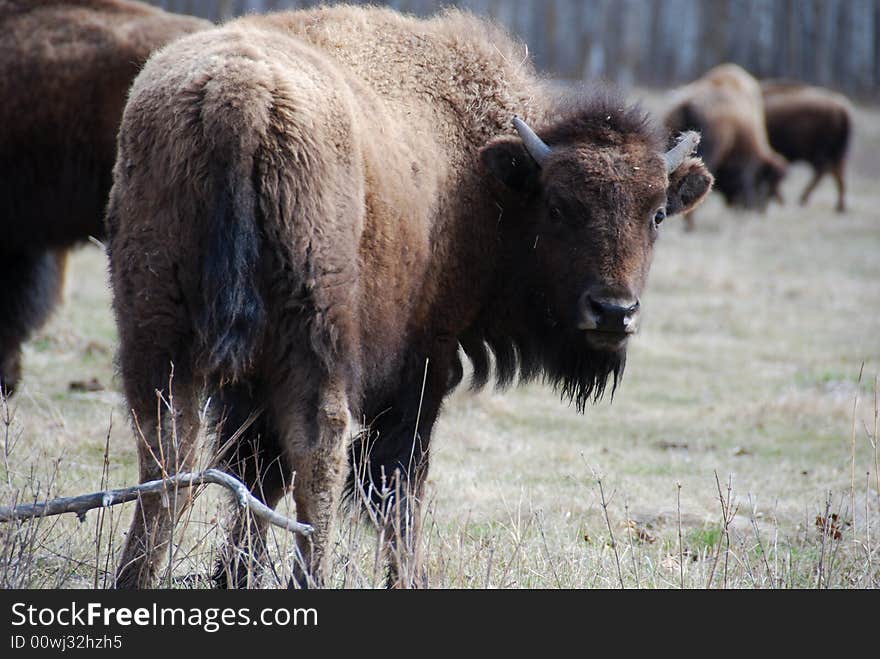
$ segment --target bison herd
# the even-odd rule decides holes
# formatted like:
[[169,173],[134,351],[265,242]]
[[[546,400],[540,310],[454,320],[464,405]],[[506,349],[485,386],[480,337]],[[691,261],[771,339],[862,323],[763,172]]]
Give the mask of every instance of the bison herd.
[[[676,91],[664,121],[671,131],[698,130],[702,136],[699,154],[715,177],[715,187],[730,206],[763,211],[771,200],[783,202],[779,187],[790,162],[801,161],[811,164],[815,176],[801,196],[801,203],[806,204],[811,193],[825,173],[832,173],[838,185],[837,211],[844,212],[844,169],[851,133],[851,111],[848,101],[841,95],[821,88],[785,81],[770,80],[759,82],[738,65],[724,64],[712,69],[698,80]],[[688,214],[685,228],[694,229],[693,217]]]
[[[92,236],[105,241],[119,338],[118,364],[137,442],[142,482],[194,467],[200,421],[208,422],[214,460],[273,508],[290,491],[299,517],[315,531],[298,539],[295,586],[323,586],[336,511],[346,489],[400,525],[389,531],[389,585],[409,585],[406,540],[415,522],[429,461],[431,433],[445,397],[464,377],[463,355],[473,364],[473,385],[543,379],[581,410],[623,374],[628,342],[637,329],[655,241],[667,218],[683,213],[688,223],[714,184],[730,205],[762,210],[779,192],[788,162],[804,159],[816,170],[803,203],[825,172],[834,175],[844,211],[843,167],[851,131],[847,100],[826,90],[778,81],[760,83],[736,65],[723,65],[676,92],[661,123],[607,90],[558,90],[530,66],[525,47],[489,22],[452,10],[425,21],[384,9],[341,6],[240,18],[218,27],[127,0],[0,0],[1,180],[0,219],[4,232],[0,294],[0,387],[10,396],[20,380],[21,345],[46,319],[62,290],[65,249]],[[115,577],[117,587],[150,587],[186,497],[150,495],[139,499]],[[233,525],[213,578],[220,587],[245,587],[264,556],[266,527],[243,518]]]

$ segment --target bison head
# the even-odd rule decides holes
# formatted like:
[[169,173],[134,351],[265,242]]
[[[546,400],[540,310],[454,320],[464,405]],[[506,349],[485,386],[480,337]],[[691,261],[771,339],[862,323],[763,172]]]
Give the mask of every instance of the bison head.
[[[617,377],[622,370],[628,341],[638,328],[642,310],[641,303],[655,243],[667,218],[695,208],[709,192],[713,179],[701,160],[690,157],[699,140],[697,133],[687,133],[671,151],[664,150],[642,114],[634,110],[604,111],[551,125],[541,138],[520,119],[513,120],[518,136],[500,136],[484,147],[480,155],[485,168],[503,185],[506,211],[516,208],[515,218],[506,221],[519,244],[519,269],[527,273],[519,283],[521,295],[528,299],[529,315],[541,324],[531,328],[531,336],[540,335],[539,366],[530,365],[560,386],[582,408],[587,398],[601,394],[610,373]],[[530,350],[521,338],[516,346],[522,360],[528,360]],[[520,365],[527,372],[530,364]]]
[[784,158],[775,154],[759,157],[753,157],[742,161],[733,159],[718,166],[715,175],[715,189],[722,193],[727,204],[734,208],[764,212],[771,199],[779,199],[779,187],[787,172],[787,163]]

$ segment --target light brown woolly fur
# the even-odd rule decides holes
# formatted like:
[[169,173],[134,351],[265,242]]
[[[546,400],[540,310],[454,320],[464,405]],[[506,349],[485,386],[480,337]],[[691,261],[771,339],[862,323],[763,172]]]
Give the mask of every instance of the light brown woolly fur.
[[177,37],[211,25],[207,21],[171,14],[142,3],[123,0],[0,0],[0,179],[4,191],[0,197],[0,339],[0,388],[11,391],[20,376],[20,345],[47,317],[60,294],[63,260],[56,253],[90,237],[103,238],[103,219],[115,154],[115,140],[128,87],[150,52]]
[[[580,330],[590,289],[637,309],[663,204],[674,214],[703,200],[712,180],[699,160],[688,159],[669,178],[662,156],[663,140],[640,112],[611,97],[556,99],[535,73],[522,48],[493,25],[454,10],[425,21],[377,8],[336,7],[243,18],[179,41],[153,56],[133,85],[123,119],[108,215],[111,277],[120,336],[119,359],[127,397],[148,442],[141,446],[141,478],[158,476],[159,437],[173,421],[178,437],[174,470],[192,466],[199,395],[210,394],[218,445],[231,447],[217,459],[274,507],[295,475],[297,516],[315,525],[315,534],[300,543],[297,584],[320,585],[334,515],[352,454],[373,487],[398,474],[403,501],[418,500],[427,466],[430,435],[444,396],[461,380],[460,345],[474,361],[478,379],[485,380],[489,350],[495,354],[499,380],[544,377],[580,407],[622,373],[627,333]],[[173,522],[154,499],[145,499],[137,510],[117,577],[119,586],[148,586]],[[242,558],[243,525],[238,521],[216,576],[221,585],[246,585],[262,547]],[[510,128],[516,114],[542,132],[554,153],[540,168]],[[167,390],[173,362],[175,418],[144,424],[156,407],[156,390]],[[348,451],[352,418],[369,429]],[[549,209],[542,190],[557,193],[567,210]],[[405,527],[412,509],[408,504],[401,515]]]
[[759,82],[740,66],[733,64],[722,64],[710,70],[699,79],[679,89],[673,94],[666,117],[666,125],[673,131],[692,129],[701,131],[703,138],[699,152],[716,178],[716,188],[723,193],[730,204],[761,210],[774,192],[776,186],[785,174],[787,161],[770,147],[766,131],[762,93]]

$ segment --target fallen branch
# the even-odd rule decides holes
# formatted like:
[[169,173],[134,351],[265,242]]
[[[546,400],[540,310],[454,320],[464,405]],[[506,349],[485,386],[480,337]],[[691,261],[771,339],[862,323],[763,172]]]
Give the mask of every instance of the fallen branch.
[[309,536],[313,531],[313,527],[275,512],[251,494],[242,482],[226,473],[213,468],[197,473],[180,473],[165,479],[149,481],[136,486],[92,493],[78,496],[53,499],[48,501],[12,506],[0,506],[0,522],[57,515],[67,513],[76,513],[81,520],[89,510],[116,505],[134,500],[145,494],[161,493],[172,487],[183,488],[206,484],[215,484],[224,486],[234,493],[241,508],[247,508],[256,516],[272,524],[299,534]]

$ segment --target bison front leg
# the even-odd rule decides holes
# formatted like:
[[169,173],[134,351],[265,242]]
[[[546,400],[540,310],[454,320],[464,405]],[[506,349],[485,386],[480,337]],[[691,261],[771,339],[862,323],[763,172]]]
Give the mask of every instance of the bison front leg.
[[421,547],[421,522],[422,516],[421,505],[424,488],[424,483],[428,468],[428,455],[418,450],[415,458],[411,460],[409,469],[405,472],[397,470],[391,480],[393,501],[387,516],[385,533],[388,540],[386,551],[388,563],[387,588],[423,588],[427,587],[427,577],[422,566]]
[[335,525],[335,519],[348,469],[347,455],[350,437],[351,418],[343,385],[335,383],[323,388],[319,397],[316,412],[311,421],[311,432],[292,438],[290,454],[294,470],[293,492],[298,520],[313,525],[314,531],[309,537],[298,536],[297,542],[300,555],[294,567],[294,578],[296,585],[302,588],[324,587],[329,549]]
[[383,540],[388,567],[387,586],[391,588],[425,587],[427,583],[421,553],[421,505],[429,464],[429,449],[433,427],[449,384],[453,361],[457,356],[457,342],[438,343],[430,360],[413,354],[394,400],[370,423],[369,430],[358,439],[352,450],[352,489],[366,507]]

